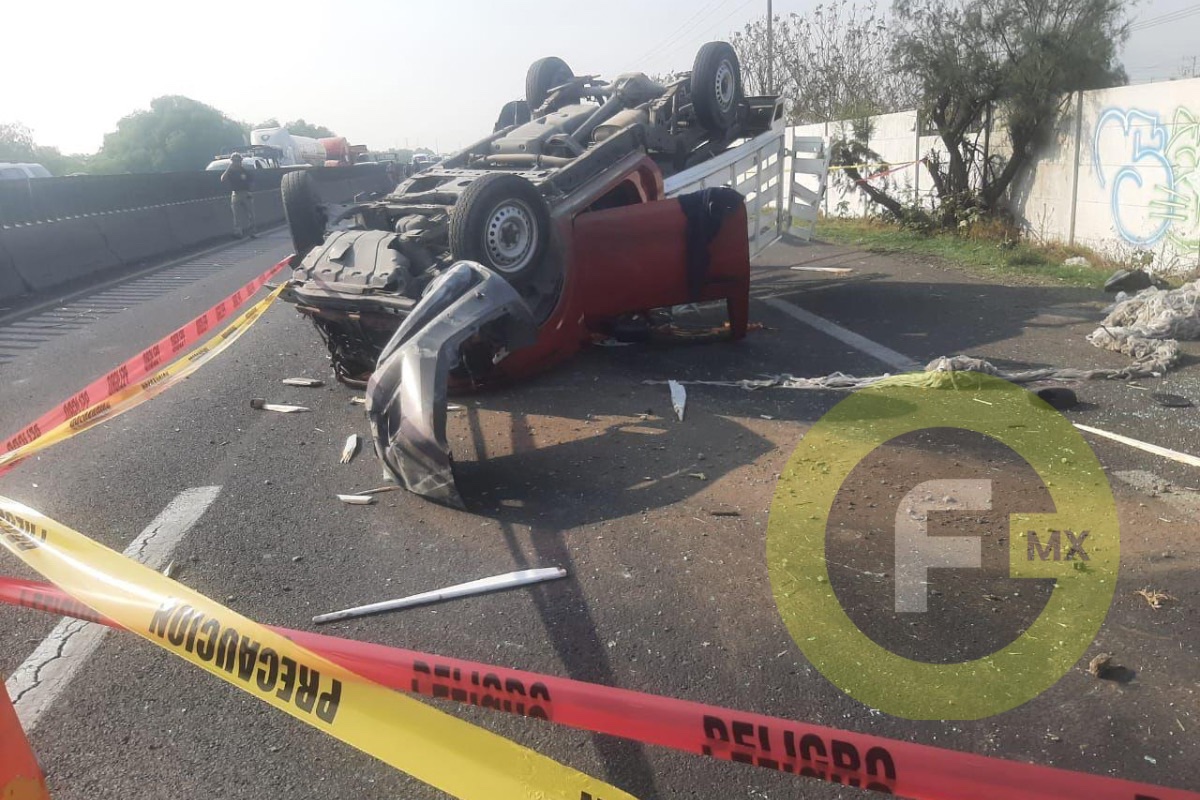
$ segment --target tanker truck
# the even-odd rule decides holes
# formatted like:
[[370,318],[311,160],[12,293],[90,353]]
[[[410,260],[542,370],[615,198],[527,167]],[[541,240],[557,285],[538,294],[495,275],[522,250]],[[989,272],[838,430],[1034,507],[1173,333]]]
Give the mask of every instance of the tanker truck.
[[357,163],[367,154],[368,148],[364,145],[351,145],[345,137],[326,137],[319,140],[326,152],[325,166],[345,166]]
[[274,147],[280,151],[279,165],[283,167],[296,166],[324,166],[328,159],[325,146],[316,139],[291,134],[285,127],[256,129],[251,132],[251,145]]

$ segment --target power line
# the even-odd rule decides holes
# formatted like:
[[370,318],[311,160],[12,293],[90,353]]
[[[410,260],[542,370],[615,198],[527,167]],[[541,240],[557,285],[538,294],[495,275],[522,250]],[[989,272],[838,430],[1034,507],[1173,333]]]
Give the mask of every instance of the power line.
[[[730,19],[736,15],[751,4],[760,0],[746,0],[736,7],[730,12],[707,28],[701,27],[694,29],[691,33],[693,37],[697,33],[711,31],[726,23]],[[694,38],[681,40],[673,47],[662,51],[661,55],[665,56],[673,54],[678,51],[683,47],[695,44]]]
[[669,45],[678,41],[681,36],[686,36],[695,26],[702,15],[710,16],[720,10],[720,6],[728,0],[712,0],[684,22],[680,27],[676,29],[662,41],[641,55],[630,66],[637,68],[639,64],[643,62],[652,55],[660,53]]
[[1129,28],[1130,32],[1144,30],[1149,28],[1182,20],[1200,13],[1200,3],[1183,9],[1180,9],[1133,23]]

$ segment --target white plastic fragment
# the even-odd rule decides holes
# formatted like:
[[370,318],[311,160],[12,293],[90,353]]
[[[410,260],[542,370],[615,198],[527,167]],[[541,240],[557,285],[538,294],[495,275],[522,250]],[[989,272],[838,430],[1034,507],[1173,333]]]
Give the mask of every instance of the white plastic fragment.
[[259,398],[251,399],[251,407],[260,410],[265,410],[283,413],[293,413],[310,412],[309,408],[301,406],[283,404],[269,403]]
[[350,434],[346,441],[340,457],[339,463],[344,464],[350,463],[358,451],[360,443],[360,437],[356,434]]
[[338,494],[337,497],[341,502],[352,505],[370,505],[374,503],[376,498],[372,495],[358,495]]
[[673,407],[678,419],[682,422],[685,416],[687,393],[682,384],[674,380],[668,381]]
[[311,388],[316,388],[324,386],[323,380],[308,378],[287,378],[282,380],[282,384],[291,386]]
[[356,607],[313,617],[313,623],[323,623],[360,617],[368,615],[493,592],[566,577],[567,571],[560,567],[516,571],[455,585],[442,589],[421,593],[398,599]]

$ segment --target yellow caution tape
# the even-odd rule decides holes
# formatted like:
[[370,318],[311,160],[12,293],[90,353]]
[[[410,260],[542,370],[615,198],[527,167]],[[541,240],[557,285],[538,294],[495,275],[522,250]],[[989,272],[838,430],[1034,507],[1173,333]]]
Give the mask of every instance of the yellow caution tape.
[[464,800],[633,800],[632,796],[508,740],[373,683],[301,647],[286,638],[133,561],[15,501],[0,496],[0,544],[84,604],[144,638],[272,706],[439,789]]
[[[0,470],[117,416],[151,399],[189,376],[240,338],[274,301],[282,290],[282,285],[247,310],[209,341],[176,360],[165,368],[137,383],[125,386],[101,402],[83,411],[18,449],[0,455]],[[109,380],[121,381],[124,368],[117,370]]]

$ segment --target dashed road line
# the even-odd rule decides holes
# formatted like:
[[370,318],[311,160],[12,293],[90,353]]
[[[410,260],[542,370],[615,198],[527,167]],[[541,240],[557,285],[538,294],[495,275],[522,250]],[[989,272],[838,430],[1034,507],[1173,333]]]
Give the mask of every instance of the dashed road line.
[[[31,732],[43,714],[48,711],[103,640],[108,629],[101,625],[73,619],[63,619],[15,671],[5,684],[25,732]],[[216,499],[221,489],[220,485],[188,489],[178,495],[139,535],[125,550],[123,554],[157,570],[163,569],[179,543]]]
[[858,350],[895,369],[906,372],[922,370],[923,365],[902,354],[804,309],[779,297],[761,297],[762,302],[813,328]]

